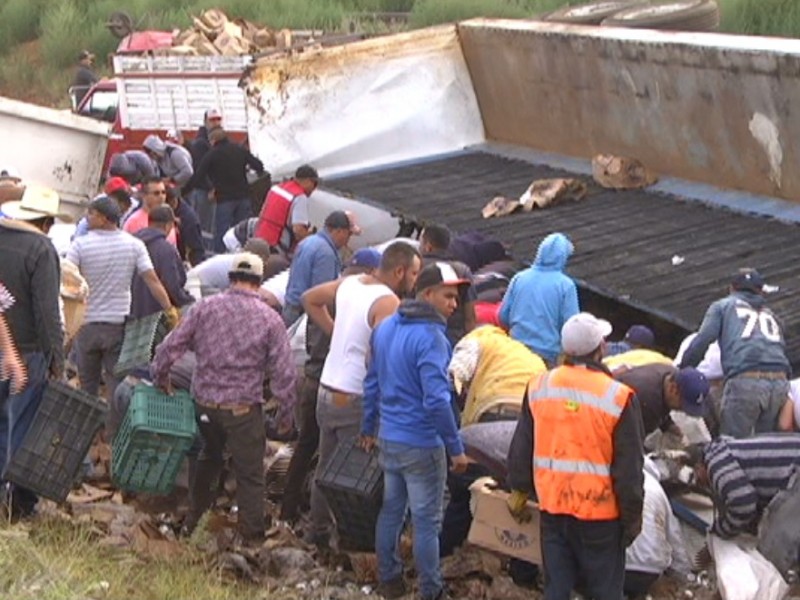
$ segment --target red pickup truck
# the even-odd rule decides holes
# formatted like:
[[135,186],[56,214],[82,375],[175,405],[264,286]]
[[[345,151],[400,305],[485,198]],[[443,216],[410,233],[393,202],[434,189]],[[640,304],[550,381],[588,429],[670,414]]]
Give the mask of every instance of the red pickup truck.
[[[104,171],[111,155],[129,149],[140,149],[143,141],[149,134],[158,134],[163,138],[170,129],[180,131],[187,140],[193,138],[198,127],[202,125],[205,111],[214,107],[222,112],[224,126],[234,140],[245,143],[247,139],[247,106],[245,92],[239,86],[245,67],[253,60],[248,56],[191,56],[155,55],[151,52],[142,53],[139,46],[152,50],[159,37],[153,34],[172,35],[164,32],[140,32],[132,35],[137,36],[147,35],[140,44],[133,44],[126,38],[113,58],[114,78],[101,80],[87,91],[72,88],[70,92],[75,113],[113,124],[104,163]],[[85,93],[78,103],[81,92]]]

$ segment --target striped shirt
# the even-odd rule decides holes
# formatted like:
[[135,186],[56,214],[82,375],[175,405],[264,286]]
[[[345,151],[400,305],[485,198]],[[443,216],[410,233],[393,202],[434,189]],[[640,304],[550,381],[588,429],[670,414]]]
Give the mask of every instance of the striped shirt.
[[796,468],[800,466],[800,434],[766,434],[744,439],[721,438],[710,443],[705,450],[705,461],[718,514],[712,531],[723,538],[730,538],[742,532],[753,530],[757,525],[765,508],[777,493],[787,488],[790,479]]
[[13,296],[1,282],[0,285],[0,314],[4,313],[13,305],[15,300]]
[[143,273],[154,268],[144,243],[131,235],[119,230],[90,230],[88,234],[75,239],[69,249],[66,258],[77,266],[89,285],[88,303],[85,318],[85,323],[109,323],[120,324],[124,322],[130,311],[131,299],[131,287],[134,275]]

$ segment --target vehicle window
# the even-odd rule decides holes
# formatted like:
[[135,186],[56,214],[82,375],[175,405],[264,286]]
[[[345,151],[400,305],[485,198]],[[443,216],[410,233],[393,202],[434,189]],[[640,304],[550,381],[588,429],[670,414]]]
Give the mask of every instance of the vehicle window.
[[96,119],[99,119],[110,122],[114,122],[116,116],[118,97],[117,92],[113,90],[96,90],[90,98],[88,103],[83,107],[81,113]]

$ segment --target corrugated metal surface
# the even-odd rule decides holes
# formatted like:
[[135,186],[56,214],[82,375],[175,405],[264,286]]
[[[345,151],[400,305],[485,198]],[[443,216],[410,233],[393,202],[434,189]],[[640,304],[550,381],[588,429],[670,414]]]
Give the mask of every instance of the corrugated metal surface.
[[[518,259],[531,259],[540,240],[551,231],[562,231],[571,237],[577,249],[567,269],[583,286],[691,330],[698,326],[708,305],[725,294],[732,272],[745,265],[757,268],[781,291],[771,296],[770,305],[783,320],[789,354],[793,364],[800,365],[800,288],[797,275],[800,270],[799,226],[764,217],[744,214],[666,195],[641,191],[615,192],[601,189],[591,182],[588,198],[578,203],[559,205],[540,211],[484,221],[479,210],[496,194],[518,197],[534,179],[571,175],[565,172],[484,153],[477,152],[336,178],[326,184],[331,188],[380,204],[391,210],[424,223],[444,223],[457,232],[479,230],[507,242]],[[684,259],[681,265],[672,265],[674,255]]]
[[122,120],[123,126],[134,130],[193,129],[203,123],[204,112],[211,107],[216,107],[222,111],[226,129],[230,131],[247,131],[247,113],[245,93],[238,85],[246,66],[251,61],[250,57],[195,56],[191,57],[164,56],[160,57],[141,57],[119,56],[114,59],[115,73],[120,82]]

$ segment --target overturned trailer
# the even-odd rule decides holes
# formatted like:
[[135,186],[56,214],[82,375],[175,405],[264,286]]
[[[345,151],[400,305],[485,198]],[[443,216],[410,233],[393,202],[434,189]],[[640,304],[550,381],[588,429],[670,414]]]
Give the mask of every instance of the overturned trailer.
[[[328,188],[422,223],[443,222],[456,231],[479,230],[507,241],[518,259],[529,259],[545,233],[560,229],[575,241],[576,253],[568,268],[586,296],[612,300],[659,326],[671,346],[687,331],[697,327],[708,304],[725,293],[732,271],[743,266],[757,266],[779,290],[770,302],[783,320],[792,364],[800,365],[800,289],[797,284],[799,203],[800,171],[791,168],[799,149],[789,142],[800,134],[800,122],[793,108],[800,97],[800,41],[737,36],[588,27],[537,22],[476,19],[457,24],[369,40],[296,57],[261,60],[254,64],[243,80],[250,100],[250,141],[257,154],[280,173],[308,160],[322,168]],[[614,192],[591,186],[587,200],[499,219],[483,220],[479,209],[494,195],[519,196],[533,179],[558,175],[589,176],[589,158],[600,152],[636,157],[662,176],[662,182],[646,191]]]

